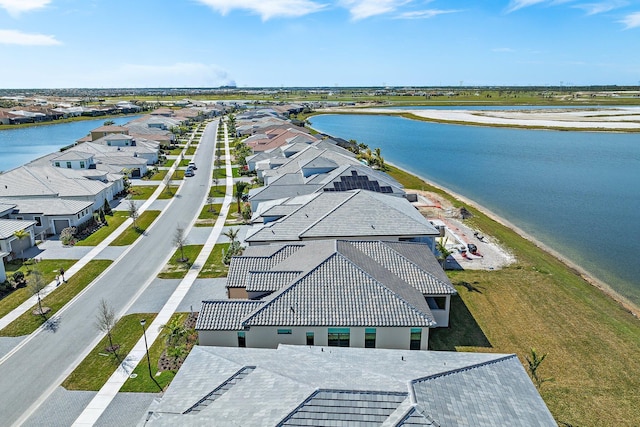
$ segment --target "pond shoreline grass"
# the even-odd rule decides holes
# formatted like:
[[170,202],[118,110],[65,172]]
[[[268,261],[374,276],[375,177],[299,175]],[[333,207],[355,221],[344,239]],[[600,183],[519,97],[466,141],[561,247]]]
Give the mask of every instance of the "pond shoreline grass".
[[492,237],[517,258],[516,264],[494,271],[471,270],[446,272],[459,293],[452,300],[450,328],[434,329],[430,335],[429,347],[433,350],[515,353],[526,367],[525,357],[533,348],[540,354],[549,354],[538,372],[544,377],[553,377],[553,381],[544,383],[539,391],[557,421],[564,425],[632,426],[640,425],[640,368],[636,362],[640,349],[640,321],[625,307],[588,281],[574,268],[520,234],[498,218],[469,201],[390,165],[388,172],[406,187],[434,192],[447,199],[458,209],[463,206],[473,214],[473,218],[463,221],[470,227]]

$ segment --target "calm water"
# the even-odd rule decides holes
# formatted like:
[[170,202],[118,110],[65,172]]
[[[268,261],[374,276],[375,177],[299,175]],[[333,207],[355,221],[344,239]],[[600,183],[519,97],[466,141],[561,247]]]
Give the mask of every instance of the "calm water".
[[405,169],[450,189],[483,205],[571,259],[623,295],[640,305],[640,144],[640,135],[633,134],[569,132],[511,129],[438,124],[386,116],[342,115],[325,115],[311,117],[312,126],[322,132],[347,139],[355,139],[372,147],[380,147],[385,159]]
[[9,128],[0,130],[0,171],[6,171],[22,165],[73,143],[78,139],[87,135],[91,130],[103,125],[106,120],[112,120],[118,125],[124,124],[140,116],[124,117],[83,121],[13,129]]

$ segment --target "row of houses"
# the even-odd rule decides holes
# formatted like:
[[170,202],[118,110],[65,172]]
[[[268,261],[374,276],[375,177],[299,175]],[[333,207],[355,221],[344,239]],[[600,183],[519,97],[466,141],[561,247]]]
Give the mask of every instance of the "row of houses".
[[553,426],[557,425],[516,355],[419,351],[428,350],[429,330],[448,326],[451,297],[457,293],[433,254],[433,241],[441,233],[413,207],[401,185],[384,173],[365,166],[331,140],[289,143],[254,155],[251,169],[262,171],[266,186],[252,190],[249,198],[254,212],[243,255],[232,258],[226,283],[228,298],[203,301],[196,325],[199,339],[166,392],[151,404],[139,426],[200,425],[285,426]]
[[[92,219],[94,213],[113,200],[125,190],[125,179],[143,177],[152,166],[159,162],[161,151],[174,143],[176,137],[171,130],[219,114],[217,109],[198,108],[179,110],[163,109],[133,120],[123,126],[107,125],[98,127],[63,151],[50,154],[14,169],[0,174],[0,255],[2,262],[0,269],[0,282],[6,279],[4,262],[17,258],[37,241],[59,233],[67,227],[78,227]],[[19,230],[26,232],[29,237],[17,238],[14,234]]]

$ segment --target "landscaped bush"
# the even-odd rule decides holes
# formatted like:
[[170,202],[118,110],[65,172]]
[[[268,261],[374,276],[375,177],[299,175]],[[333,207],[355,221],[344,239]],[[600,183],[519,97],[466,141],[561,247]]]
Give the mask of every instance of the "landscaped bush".
[[60,240],[64,246],[73,245],[76,243],[75,232],[76,234],[76,227],[66,227],[68,228],[64,228],[60,234]]

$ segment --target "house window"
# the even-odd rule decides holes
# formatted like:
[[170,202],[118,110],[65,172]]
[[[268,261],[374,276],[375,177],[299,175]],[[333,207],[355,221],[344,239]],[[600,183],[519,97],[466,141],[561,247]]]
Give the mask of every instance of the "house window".
[[25,219],[21,216],[16,216],[15,219],[18,220],[22,220]]
[[85,168],[85,163],[84,161],[80,161],[80,168]]
[[314,346],[314,332],[307,332],[306,335],[306,345]]
[[56,167],[60,167],[60,162],[56,162],[54,163]]
[[71,162],[66,162],[66,167],[68,168],[72,168],[72,166]]
[[290,329],[278,329],[277,332],[278,335],[290,335],[292,334],[292,330]]
[[350,347],[350,328],[328,328],[328,346],[345,347]]
[[238,345],[238,347],[246,347],[246,339],[245,332],[242,331],[237,333]]
[[365,348],[375,348],[376,346],[376,329],[374,328],[366,328],[365,331]]
[[79,212],[77,215],[78,220],[79,218],[80,220],[80,216],[81,216]]
[[421,342],[422,330],[421,328],[413,328],[411,329],[410,340],[410,350],[420,350],[421,346]]
[[34,218],[33,218],[36,223],[36,226],[40,227],[41,225],[42,227],[42,217],[38,216],[34,216]]

